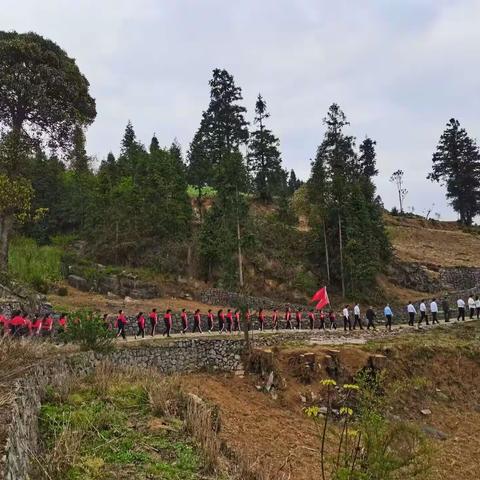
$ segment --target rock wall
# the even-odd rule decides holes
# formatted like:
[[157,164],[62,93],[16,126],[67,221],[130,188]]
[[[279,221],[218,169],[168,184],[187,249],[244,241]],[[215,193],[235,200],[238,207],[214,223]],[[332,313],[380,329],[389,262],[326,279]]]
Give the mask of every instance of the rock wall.
[[279,311],[283,311],[288,305],[293,309],[301,308],[303,309],[307,308],[305,305],[293,304],[289,302],[276,301],[266,297],[258,297],[240,294],[236,292],[231,292],[219,289],[215,289],[211,288],[200,293],[200,300],[204,303],[212,305],[217,305],[228,306],[233,308],[242,305],[247,305],[250,309],[255,310],[262,308],[268,310],[278,309]]
[[476,267],[466,268],[468,267],[454,267],[452,268],[444,268],[440,269],[440,279],[442,284],[452,289],[461,291],[478,288],[480,289],[480,268]]
[[157,297],[161,295],[159,287],[155,284],[140,280],[137,276],[127,273],[123,273],[116,275],[112,275],[104,274],[100,268],[92,280],[88,280],[82,276],[82,271],[76,271],[74,267],[70,267],[70,272],[66,279],[69,285],[82,291],[93,291],[104,294],[111,293],[123,297],[128,296],[134,298],[148,299]]
[[96,354],[90,352],[77,354],[66,357],[60,356],[40,362],[29,369],[25,376],[15,381],[12,387],[14,398],[10,406],[4,407],[7,417],[4,427],[7,429],[6,442],[0,446],[0,480],[27,480],[30,461],[39,443],[38,418],[42,398],[48,385],[59,388],[71,375],[84,375],[90,373],[100,361],[110,361],[117,365],[134,365],[140,367],[153,367],[165,373],[182,372],[192,372],[201,370],[234,371],[243,370],[242,353],[246,343],[240,339],[182,339],[178,340],[147,345],[126,346],[106,355]]

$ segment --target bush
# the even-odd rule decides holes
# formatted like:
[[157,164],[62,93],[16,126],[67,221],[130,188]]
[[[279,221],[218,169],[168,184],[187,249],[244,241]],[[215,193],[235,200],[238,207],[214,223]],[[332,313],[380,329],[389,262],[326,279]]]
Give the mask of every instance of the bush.
[[[382,377],[374,372],[357,377],[358,384],[347,384],[339,388],[334,380],[326,379],[321,382],[326,388],[326,411],[322,411],[317,405],[305,409],[305,413],[314,420],[318,430],[321,444],[320,452],[321,470],[321,479],[326,480],[327,465],[331,465],[329,478],[333,480],[373,480],[422,479],[428,476],[430,465],[428,444],[424,436],[417,427],[404,421],[390,421],[386,416],[387,407],[382,396]],[[325,445],[330,430],[337,439],[333,455],[329,457]],[[332,405],[339,404],[339,421],[335,425]]]
[[69,323],[67,331],[63,335],[66,342],[78,344],[82,350],[91,350],[103,352],[109,351],[113,349],[113,342],[115,337],[115,333],[111,329],[107,328],[101,316],[97,314],[87,311],[81,311],[69,314]]

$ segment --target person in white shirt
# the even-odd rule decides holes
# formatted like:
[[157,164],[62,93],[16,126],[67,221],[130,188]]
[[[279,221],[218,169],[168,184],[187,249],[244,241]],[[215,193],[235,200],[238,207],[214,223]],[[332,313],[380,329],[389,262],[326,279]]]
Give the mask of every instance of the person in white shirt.
[[416,314],[416,310],[411,300],[407,306],[407,310],[409,317],[409,322],[407,323],[411,326],[414,326],[415,318]]
[[349,305],[346,305],[343,310],[342,314],[343,314],[344,327],[344,331],[347,331],[347,324],[348,326],[348,330],[352,330],[352,326],[351,321],[349,315]]
[[420,313],[420,318],[418,322],[418,326],[420,326],[421,325],[423,320],[425,320],[427,326],[428,325],[429,325],[428,317],[426,311],[426,306],[425,301],[423,298],[422,300],[419,307]]
[[480,318],[480,299],[478,295],[476,295],[475,299],[476,317],[478,321]]
[[430,311],[432,315],[432,324],[439,323],[438,318],[437,320],[438,310],[438,306],[436,300],[436,298],[433,298],[431,303],[430,304]]
[[465,303],[463,299],[459,298],[457,301],[458,314],[457,315],[457,321],[459,321],[461,317],[463,322],[465,319]]
[[360,308],[358,303],[356,303],[354,307],[354,318],[353,329],[355,329],[357,324],[358,324],[359,328],[363,330],[363,328],[361,320],[361,315]]
[[472,320],[474,316],[475,310],[475,301],[472,296],[469,296],[468,300],[469,316],[470,320]]

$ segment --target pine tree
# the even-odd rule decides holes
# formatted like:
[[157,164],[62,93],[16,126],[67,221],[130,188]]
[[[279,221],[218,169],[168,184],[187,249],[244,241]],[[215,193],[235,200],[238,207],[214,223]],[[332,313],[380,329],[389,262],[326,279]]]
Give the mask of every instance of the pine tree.
[[427,178],[433,181],[440,182],[447,186],[447,197],[455,211],[459,213],[461,224],[471,225],[474,217],[480,212],[480,155],[478,147],[473,139],[469,137],[465,129],[460,127],[460,122],[452,117],[447,124],[432,159],[433,164],[432,171]]
[[85,135],[81,126],[77,125],[74,131],[73,138],[73,147],[68,156],[69,161],[71,169],[77,173],[87,173],[90,169],[90,159],[87,155],[85,147]]
[[241,145],[246,143],[248,139],[248,124],[244,117],[246,109],[237,103],[242,100],[241,88],[236,86],[232,75],[225,70],[215,69],[212,78],[209,83],[210,87],[210,102],[207,110],[203,112],[200,127],[195,136],[190,147],[189,162],[191,167],[201,166],[197,171],[196,177],[200,178],[198,173],[202,172],[202,182],[206,181],[203,172],[213,173],[213,181],[216,182],[215,173],[216,168],[226,156],[238,150]]
[[288,190],[292,196],[295,192],[295,191],[303,185],[303,182],[299,179],[297,177],[295,171],[291,169],[288,180]]
[[131,150],[136,147],[137,143],[136,136],[133,126],[130,120],[128,120],[125,130],[123,138],[121,142],[121,155],[128,155]]
[[376,141],[375,141],[368,137],[365,138],[359,147],[360,155],[359,157],[360,175],[364,175],[370,178],[375,176],[379,173],[376,167],[376,150],[375,152]]
[[158,139],[155,134],[154,134],[151,140],[150,146],[149,149],[150,154],[153,154],[159,151],[160,147]]
[[318,148],[307,187],[311,204],[310,212],[311,232],[311,259],[323,270],[322,265],[326,265],[325,272],[335,284],[342,284],[342,292],[364,292],[375,285],[375,277],[389,258],[390,249],[383,222],[381,204],[375,196],[375,187],[371,178],[377,173],[376,164],[375,142],[367,137],[360,147],[358,156],[355,150],[355,138],[344,133],[344,128],[349,125],[345,115],[338,105],[332,104],[324,121],[327,128],[322,143]]
[[250,169],[255,175],[255,183],[256,191],[260,199],[265,202],[270,202],[274,194],[280,192],[283,171],[281,165],[280,153],[278,149],[279,141],[265,125],[265,121],[270,115],[267,110],[266,102],[259,93],[256,104],[255,109],[256,116],[254,122],[259,128],[250,134],[249,150],[247,161]]

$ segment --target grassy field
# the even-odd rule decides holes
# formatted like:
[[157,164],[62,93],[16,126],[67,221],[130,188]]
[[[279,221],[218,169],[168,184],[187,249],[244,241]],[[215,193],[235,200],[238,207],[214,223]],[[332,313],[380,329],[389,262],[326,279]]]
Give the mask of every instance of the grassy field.
[[152,386],[147,380],[135,380],[135,375],[118,375],[108,367],[63,391],[50,390],[41,410],[40,425],[44,454],[38,457],[36,478],[53,480],[146,479],[183,480],[217,478],[207,475],[199,451],[186,434],[182,422],[173,415],[166,415],[164,397],[152,396]]
[[61,265],[62,249],[58,246],[50,245],[40,246],[32,239],[21,237],[17,237],[11,242],[9,253],[9,267],[12,278],[27,284],[44,294],[48,289],[49,285],[61,279]]

